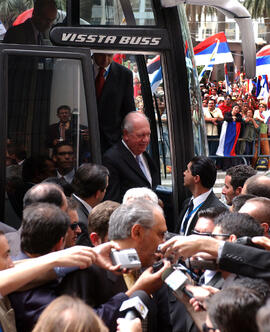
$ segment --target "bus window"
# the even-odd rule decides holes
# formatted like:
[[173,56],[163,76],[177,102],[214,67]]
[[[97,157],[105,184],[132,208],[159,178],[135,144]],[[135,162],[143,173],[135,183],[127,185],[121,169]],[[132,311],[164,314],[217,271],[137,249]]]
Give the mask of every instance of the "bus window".
[[11,57],[9,63],[8,108],[8,138],[13,142],[18,142],[24,146],[28,157],[39,154],[51,156],[53,147],[58,143],[65,140],[73,146],[75,152],[77,164],[90,158],[90,153],[88,143],[88,134],[85,95],[82,79],[81,65],[80,61],[72,59],[67,59],[31,56],[21,56]]
[[[80,19],[86,21],[93,25],[128,25],[125,18],[120,1],[118,0],[115,1],[111,0],[94,0],[87,2],[80,0]],[[153,11],[152,1],[148,0],[135,0],[130,3],[136,21],[136,25],[154,25],[156,24]]]
[[[33,185],[41,182],[49,177],[57,177],[65,187],[68,195],[72,192],[70,184],[76,168],[82,163],[92,161],[97,163],[100,159],[99,145],[94,142],[91,147],[92,138],[99,139],[96,109],[95,93],[93,83],[88,85],[88,91],[85,91],[84,85],[85,81],[92,82],[92,68],[91,59],[87,50],[74,52],[72,48],[67,51],[52,50],[40,51],[38,47],[32,45],[28,51],[20,52],[21,45],[15,52],[12,46],[7,46],[11,53],[7,57],[7,75],[8,81],[5,98],[3,113],[6,112],[7,126],[5,130],[7,133],[5,169],[6,176],[5,185],[5,221],[15,227],[19,227],[22,215],[23,195]],[[82,70],[82,59],[87,65]]]
[[187,72],[190,98],[190,108],[192,123],[193,134],[194,144],[194,151],[195,155],[203,155],[207,152],[208,146],[205,140],[205,124],[203,115],[201,111],[202,109],[202,102],[200,92],[196,66],[194,60],[193,48],[192,43],[189,32],[184,8],[181,4],[178,7],[178,13],[179,15],[183,40],[185,44],[185,56]]
[[[132,70],[133,74],[134,97],[136,109],[137,111],[145,113],[149,116],[149,112],[154,111],[154,114],[151,118],[152,122],[154,118],[155,124],[150,128],[156,131],[156,135],[152,134],[151,141],[148,151],[149,149],[150,155],[153,150],[153,145],[157,145],[157,150],[159,155],[158,158],[154,158],[157,165],[160,170],[161,185],[172,187],[171,172],[171,168],[172,166],[170,153],[171,153],[169,137],[169,133],[166,103],[162,75],[162,67],[161,60],[162,56],[153,54],[144,56],[147,67],[149,80],[152,92],[153,109],[151,110],[146,109],[145,102],[143,92],[142,94],[141,80],[138,69],[139,65],[136,61],[136,57],[133,55],[124,55],[125,59],[124,63]],[[158,140],[154,140],[156,136]]]

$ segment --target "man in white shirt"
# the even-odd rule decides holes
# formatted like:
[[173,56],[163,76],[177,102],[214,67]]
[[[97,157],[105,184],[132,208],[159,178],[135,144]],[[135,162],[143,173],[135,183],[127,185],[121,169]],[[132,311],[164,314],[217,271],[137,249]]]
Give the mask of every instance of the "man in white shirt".
[[210,158],[203,156],[196,156],[188,163],[186,171],[184,173],[184,186],[189,189],[192,194],[192,197],[185,200],[182,207],[179,218],[178,223],[176,227],[175,232],[184,235],[190,235],[195,226],[198,219],[198,215],[199,211],[204,210],[210,207],[225,207],[214,194],[212,188],[214,186],[216,179],[216,167],[214,163]]
[[218,123],[222,121],[223,117],[222,113],[220,109],[215,107],[216,103],[214,99],[210,99],[208,102],[208,108],[204,108],[204,120],[205,118],[207,136],[209,149],[209,155],[211,156],[216,154],[216,152],[218,145],[218,140],[214,141],[213,139],[217,139],[218,137]]
[[59,143],[53,148],[53,160],[55,163],[57,170],[57,177],[59,178],[63,178],[67,183],[71,183],[73,179],[75,172],[74,168],[75,160],[74,151],[72,145],[64,141]]

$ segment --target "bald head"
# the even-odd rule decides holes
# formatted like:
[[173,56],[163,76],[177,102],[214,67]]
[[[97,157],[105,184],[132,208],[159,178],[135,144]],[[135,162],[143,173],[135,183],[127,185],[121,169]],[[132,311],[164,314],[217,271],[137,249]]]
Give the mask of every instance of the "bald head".
[[250,199],[241,207],[242,208],[238,211],[241,213],[246,213],[248,214],[261,223],[265,222],[270,225],[270,199],[263,197],[258,197]]
[[59,207],[63,210],[66,211],[67,207],[67,201],[65,196],[60,186],[57,185],[53,183],[41,183],[34,186],[27,191],[25,195],[23,200],[23,204],[24,208],[31,204],[36,203],[49,203],[54,204]]
[[266,176],[262,175],[255,175],[246,180],[246,181],[243,187],[242,194],[249,194],[254,195],[260,197],[265,197],[270,199],[270,178]]
[[147,122],[149,125],[149,121],[148,119],[143,113],[136,111],[132,112],[131,112],[126,115],[123,121],[123,130],[127,130],[127,131],[131,132],[136,124],[139,123],[143,122],[143,123]]

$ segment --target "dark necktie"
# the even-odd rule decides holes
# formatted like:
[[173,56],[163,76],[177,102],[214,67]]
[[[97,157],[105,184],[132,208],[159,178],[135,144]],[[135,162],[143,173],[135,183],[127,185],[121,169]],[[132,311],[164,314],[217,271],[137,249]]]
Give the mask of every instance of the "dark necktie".
[[66,127],[64,123],[60,123],[60,138],[63,142],[65,139],[65,135]]
[[99,99],[102,93],[102,91],[105,81],[104,72],[105,74],[105,68],[101,67],[99,67],[99,71],[95,81],[96,93],[97,98]]
[[191,214],[193,210],[194,206],[193,201],[192,199],[189,203],[186,216],[183,222],[182,221],[181,230],[181,234],[185,234],[188,222],[191,216]]

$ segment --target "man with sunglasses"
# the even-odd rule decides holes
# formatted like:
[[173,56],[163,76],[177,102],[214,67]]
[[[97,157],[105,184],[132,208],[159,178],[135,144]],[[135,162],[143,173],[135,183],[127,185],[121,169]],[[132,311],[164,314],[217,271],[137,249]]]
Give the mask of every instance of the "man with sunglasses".
[[76,242],[78,237],[81,233],[81,229],[79,225],[79,219],[77,211],[77,205],[75,201],[69,198],[67,198],[68,205],[67,209],[67,213],[69,216],[70,220],[70,224],[67,231],[66,238],[65,248],[68,248],[76,245]]
[[[225,208],[220,207],[218,208],[211,208],[199,212],[198,217],[199,217],[192,234],[204,236],[212,236],[212,233],[215,227],[215,219],[221,214],[228,210]],[[217,288],[221,288],[223,284],[224,280],[221,275],[221,273],[216,271],[210,270],[205,270],[200,278],[199,283],[202,285],[206,285],[211,286]]]

